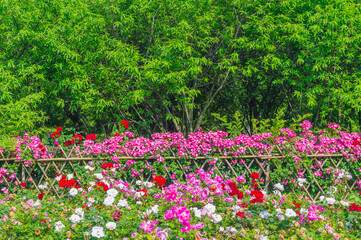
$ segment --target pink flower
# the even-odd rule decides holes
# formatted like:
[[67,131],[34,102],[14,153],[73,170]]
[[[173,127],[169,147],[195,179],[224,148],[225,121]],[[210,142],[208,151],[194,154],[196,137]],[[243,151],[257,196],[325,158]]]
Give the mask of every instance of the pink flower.
[[164,215],[164,218],[169,220],[173,220],[174,216],[175,216],[172,209],[170,209],[166,211]]
[[151,234],[152,232],[153,230],[154,232],[154,226],[158,223],[155,221],[143,221],[141,225],[139,227],[144,230],[145,233],[147,233]]
[[131,234],[131,237],[134,238],[139,234],[136,232],[135,232]]
[[310,221],[316,221],[318,218],[318,214],[314,211],[309,211],[308,213],[308,217]]
[[188,221],[191,217],[190,211],[185,207],[180,207],[175,210],[175,214],[181,224],[184,224],[188,222]]

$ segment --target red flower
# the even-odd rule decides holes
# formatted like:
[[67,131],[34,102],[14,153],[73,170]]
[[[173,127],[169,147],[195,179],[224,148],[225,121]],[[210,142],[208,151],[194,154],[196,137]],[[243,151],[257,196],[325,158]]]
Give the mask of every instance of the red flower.
[[113,166],[113,163],[109,162],[110,163],[106,163],[102,164],[102,168],[105,169],[109,169],[113,168],[114,164]]
[[248,206],[248,204],[246,203],[242,203],[241,206],[243,208],[247,208]]
[[252,180],[251,185],[252,183],[253,188],[257,188],[258,186],[258,182],[256,180]]
[[42,219],[40,219],[41,222],[46,223],[46,220]]
[[69,188],[71,188],[76,185],[76,183],[75,179],[71,179],[67,181],[66,180],[65,186]]
[[295,213],[299,216],[301,216],[301,213],[300,212],[296,210]]
[[254,203],[256,202],[263,203],[263,199],[264,195],[261,191],[257,190],[252,190],[251,192],[251,196],[252,196],[255,198],[251,200],[250,203]]
[[301,203],[297,203],[295,200],[293,203],[294,204],[296,208],[300,208],[301,207]]
[[95,186],[95,189],[100,190],[101,189],[106,192],[107,191],[109,190],[108,184],[107,186],[104,182],[100,181],[102,182],[97,182]]
[[64,142],[65,147],[66,146],[70,146],[74,143],[74,139],[71,139],[71,140]]
[[244,218],[245,213],[243,212],[239,212],[235,215],[242,217],[240,218]]
[[38,199],[41,200],[43,199],[44,195],[43,191],[42,193],[38,194]]
[[58,132],[55,132],[51,134],[51,138],[55,139],[54,138],[56,137],[57,138],[61,136],[60,132],[56,131]]
[[356,139],[355,139],[352,144],[352,145],[356,147],[359,146],[360,146],[360,142]]
[[234,182],[228,182],[227,185],[231,188],[231,192],[228,194],[231,196],[237,195],[238,199],[243,199],[243,193],[240,191],[239,190]]
[[62,178],[59,182],[59,187],[65,187],[67,182],[66,179],[67,178]]
[[252,173],[251,173],[250,177],[253,179],[259,179],[259,177],[260,177],[258,173],[254,172]]
[[21,182],[20,185],[20,186],[24,188],[28,185],[24,182]]
[[93,140],[93,141],[97,140],[97,138],[95,134],[90,134],[86,136],[86,140]]
[[156,176],[153,180],[152,178],[151,182],[156,182],[158,184],[159,188],[162,188],[163,184],[164,186],[166,182],[166,180],[163,176],[159,175],[160,176]]
[[143,188],[143,189],[137,191],[139,192],[143,192],[146,193],[142,196],[145,197],[143,196],[148,196],[147,193],[147,189]]
[[74,188],[77,189],[81,188],[81,186],[79,185],[75,185]]
[[80,144],[83,139],[82,135],[81,134],[77,134],[72,137],[74,139],[72,140],[77,140],[76,144]]
[[58,132],[62,131],[62,127],[60,126],[57,127],[57,132]]
[[121,125],[124,125],[124,128],[127,129],[129,128],[129,122],[124,120],[122,122],[121,120]]
[[114,136],[115,137],[117,137],[121,135],[119,133],[115,133]]

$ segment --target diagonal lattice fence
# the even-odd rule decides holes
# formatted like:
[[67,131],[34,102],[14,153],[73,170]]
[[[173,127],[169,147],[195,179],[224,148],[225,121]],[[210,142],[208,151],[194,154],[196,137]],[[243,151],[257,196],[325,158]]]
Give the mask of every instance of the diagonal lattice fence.
[[[263,184],[261,188],[268,191],[272,191],[276,183],[283,183],[286,187],[286,191],[293,191],[297,188],[301,188],[304,195],[314,200],[323,195],[326,196],[332,179],[336,179],[336,184],[342,184],[346,188],[344,199],[353,191],[359,178],[359,172],[355,168],[355,164],[342,154],[325,154],[309,151],[313,154],[302,155],[302,164],[298,165],[290,164],[297,156],[290,151],[283,151],[278,145],[267,150],[262,154],[256,154],[251,148],[247,148],[245,154],[237,157],[214,154],[207,156],[191,157],[190,155],[180,156],[169,148],[170,156],[158,157],[142,157],[118,156],[119,162],[117,169],[121,174],[123,180],[133,183],[137,180],[148,181],[156,174],[162,174],[169,182],[176,178],[186,178],[187,174],[202,169],[207,171],[211,170],[220,175],[225,175],[230,178],[247,177],[253,172],[259,172]],[[0,182],[0,189],[6,187],[10,192],[14,191],[20,182],[27,182],[27,188],[32,188],[41,193],[41,186],[45,184],[49,186],[45,192],[47,194],[54,194],[58,197],[62,197],[66,193],[64,188],[60,188],[54,177],[59,174],[78,174],[85,171],[83,167],[91,162],[101,163],[110,161],[108,156],[88,156],[75,147],[65,149],[60,146],[51,150],[50,159],[37,159],[28,166],[23,165],[26,160],[18,161],[13,157],[1,153],[0,169],[6,169],[9,173],[6,177],[3,173]],[[352,178],[339,183],[337,181],[337,172],[340,168],[347,169]],[[307,180],[301,187],[296,180],[301,176]],[[131,169],[135,170],[136,174]]]

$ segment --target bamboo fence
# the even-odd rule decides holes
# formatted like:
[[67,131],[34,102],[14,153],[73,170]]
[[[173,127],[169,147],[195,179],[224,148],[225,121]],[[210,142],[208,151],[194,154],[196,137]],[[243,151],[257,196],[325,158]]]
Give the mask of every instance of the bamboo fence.
[[[264,180],[264,184],[260,187],[264,190],[272,191],[275,184],[280,181],[274,177],[274,172],[282,175],[282,179],[285,180],[290,176],[297,179],[298,174],[295,168],[287,171],[288,173],[282,172],[286,163],[282,160],[297,156],[289,153],[286,154],[277,146],[264,151],[267,154],[257,155],[249,148],[247,148],[247,155],[239,156],[219,156],[217,161],[214,165],[210,165],[209,160],[216,156],[181,157],[176,154],[170,148],[171,156],[163,157],[164,163],[161,164],[164,168],[163,172],[156,172],[166,177],[169,181],[172,175],[170,168],[167,166],[176,166],[178,174],[177,178],[181,178],[185,179],[188,173],[191,173],[198,169],[208,170],[212,167],[216,173],[225,174],[232,178],[236,178],[240,176],[246,176],[253,172],[258,172]],[[68,152],[61,146],[55,150],[59,150],[63,153],[63,157],[54,157],[46,159],[39,159],[35,160],[33,165],[26,167],[24,165],[25,160],[18,161],[13,157],[5,156],[0,153],[0,168],[14,168],[14,163],[17,167],[15,169],[16,177],[12,179],[2,176],[3,180],[0,184],[0,189],[5,185],[11,192],[17,183],[22,182],[28,182],[28,188],[32,188],[39,192],[43,192],[39,186],[47,183],[48,187],[45,191],[46,194],[54,194],[58,197],[64,196],[67,191],[63,188],[59,188],[54,175],[61,174],[67,175],[71,173],[75,174],[79,171],[85,171],[78,166],[84,166],[90,161],[96,162],[104,160],[109,162],[109,158],[103,157],[90,157],[83,154],[76,148],[71,148]],[[326,196],[329,185],[324,184],[322,178],[318,178],[314,175],[314,171],[307,165],[301,172],[308,176],[306,185],[301,186],[304,195],[314,201],[321,196]],[[135,177],[124,177],[124,179],[132,183],[138,180],[146,181],[150,181],[153,173],[146,168],[158,162],[156,157],[141,157],[119,156],[119,162],[122,167],[126,167],[125,161],[130,160],[136,161],[140,170],[140,174]],[[326,168],[331,166],[336,169],[344,162],[347,162],[347,158],[342,154],[325,154],[313,153],[303,156],[314,162],[323,161],[319,168],[324,172]],[[351,167],[348,171],[352,174],[352,179],[344,183],[345,190],[344,199],[352,192],[356,185],[356,181],[360,181],[359,175],[356,169]],[[288,190],[295,192],[292,187]],[[237,164],[233,163],[237,159]],[[243,164],[238,163],[243,160]]]

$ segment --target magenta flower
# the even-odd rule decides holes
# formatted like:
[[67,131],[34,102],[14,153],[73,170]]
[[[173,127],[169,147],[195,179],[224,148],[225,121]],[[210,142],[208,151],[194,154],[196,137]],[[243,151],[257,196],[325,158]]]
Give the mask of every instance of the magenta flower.
[[143,221],[141,225],[139,227],[144,230],[145,233],[147,233],[151,234],[154,229],[153,225],[154,225],[153,221]]

